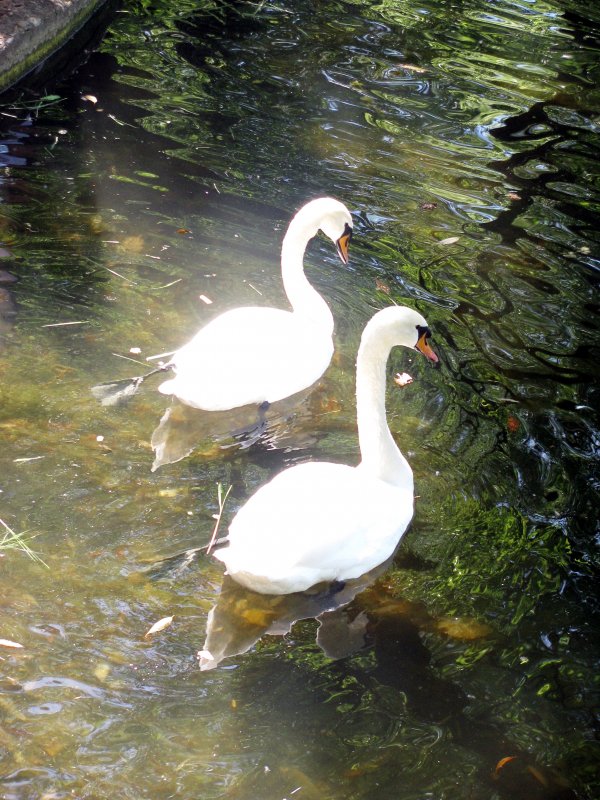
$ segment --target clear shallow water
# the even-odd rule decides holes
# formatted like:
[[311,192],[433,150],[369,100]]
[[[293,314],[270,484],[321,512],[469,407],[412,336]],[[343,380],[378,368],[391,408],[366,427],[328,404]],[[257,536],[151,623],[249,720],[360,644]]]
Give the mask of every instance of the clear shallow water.
[[[598,180],[598,17],[585,3],[372,4],[207,6],[169,5],[124,4],[98,53],[71,80],[48,88],[63,99],[31,115],[8,107],[2,117],[0,328],[0,517],[18,531],[29,530],[48,570],[10,551],[0,561],[1,637],[21,642],[23,650],[0,652],[0,781],[5,798],[69,797],[396,798],[595,797],[598,791],[596,725],[598,484],[597,357]],[[373,311],[393,301],[417,306],[429,320],[443,365],[437,372],[407,353],[396,353],[391,369],[411,371],[416,384],[389,396],[389,421],[413,467],[419,496],[414,522],[392,567],[329,624],[358,632],[352,651],[333,661],[317,646],[315,620],[299,621],[286,636],[263,635],[252,649],[202,673],[195,656],[204,641],[209,610],[219,599],[223,570],[209,559],[158,561],[209,541],[217,509],[217,484],[232,485],[223,523],[265,479],[296,459],[327,458],[353,463],[357,457],[353,401],[353,362],[360,330]],[[311,244],[306,270],[331,304],[336,320],[336,359],[316,390],[275,421],[260,443],[210,436],[219,426],[177,418],[195,453],[153,472],[150,439],[167,405],[151,385],[121,409],[102,409],[89,394],[92,384],[139,371],[112,353],[140,358],[174,349],[214,313],[240,303],[283,303],[277,255],[288,218],[307,198],[324,192],[343,198],[355,215],[351,263],[342,267],[325,240]],[[221,603],[251,640],[283,609],[223,593]],[[173,614],[172,626],[145,640],[151,623]]]

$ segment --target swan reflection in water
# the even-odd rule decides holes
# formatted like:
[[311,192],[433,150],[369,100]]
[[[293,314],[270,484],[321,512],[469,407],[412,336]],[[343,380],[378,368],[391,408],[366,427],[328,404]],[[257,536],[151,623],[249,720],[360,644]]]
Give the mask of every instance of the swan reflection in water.
[[236,409],[208,414],[175,400],[166,410],[151,436],[151,445],[154,451],[153,472],[163,466],[177,462],[198,450],[206,459],[213,455],[221,458],[226,449],[246,449],[257,443],[270,450],[276,449],[289,451],[305,449],[315,444],[316,438],[314,420],[316,415],[323,413],[333,401],[326,397],[322,385],[317,385],[275,403],[258,408],[254,405],[247,405]]
[[344,583],[320,584],[307,591],[283,595],[267,595],[254,592],[244,588],[226,575],[223,582],[219,599],[208,615],[206,636],[203,649],[197,654],[201,670],[212,670],[225,658],[245,653],[255,645],[266,634],[282,636],[289,632],[296,621],[315,618],[319,624],[316,641],[327,657],[334,659],[342,658],[364,647],[368,619],[366,613],[360,612],[353,617],[345,613],[349,605],[358,593],[370,586],[389,566],[391,558],[363,575]]
[[[352,675],[353,680],[344,694],[345,701],[361,709],[365,695],[386,686],[402,698],[407,710],[400,712],[398,724],[415,720],[430,724],[482,764],[480,779],[491,795],[511,800],[578,800],[560,766],[537,763],[525,747],[513,739],[510,725],[504,729],[493,712],[473,715],[472,698],[464,690],[459,680],[448,678],[436,662],[421,635],[425,632],[467,644],[484,639],[493,649],[493,631],[488,625],[471,618],[435,618],[423,604],[402,599],[385,577],[377,580],[390,566],[390,559],[367,574],[344,584],[323,584],[308,592],[277,596],[260,594],[245,589],[225,575],[219,600],[209,614],[204,649],[198,653],[200,669],[211,670],[227,657],[245,653],[265,634],[281,636],[289,632],[295,621],[315,617],[318,621],[317,643],[328,657],[337,661],[366,647],[372,648],[374,657],[367,669],[358,661],[348,660],[329,673],[333,681]],[[384,775],[406,769],[402,747],[393,743],[381,747],[374,759],[372,749],[359,755],[347,775],[357,778],[377,768]],[[272,779],[281,781],[281,792],[288,791],[290,779],[316,788],[314,796],[329,796],[329,786],[323,782],[317,783],[300,770],[279,766]],[[259,772],[250,771],[240,779],[235,796],[262,796]],[[405,554],[401,559],[406,569],[422,569],[428,566]],[[270,724],[289,726],[288,717],[274,714]],[[254,671],[249,672],[253,692],[258,690]],[[318,691],[309,677],[305,692]]]

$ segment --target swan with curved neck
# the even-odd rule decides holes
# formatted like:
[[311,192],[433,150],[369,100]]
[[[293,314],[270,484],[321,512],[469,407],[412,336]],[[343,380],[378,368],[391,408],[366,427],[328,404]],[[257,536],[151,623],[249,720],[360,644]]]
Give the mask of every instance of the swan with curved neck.
[[339,255],[345,264],[348,260],[348,246],[352,231],[352,219],[346,207],[334,198],[318,198],[306,204],[292,219],[282,244],[281,263],[283,284],[293,311],[266,307],[243,307],[230,310],[213,319],[173,356],[167,367],[174,369],[175,377],[162,383],[159,388],[162,393],[176,396],[187,405],[207,410],[225,410],[249,404],[273,403],[307,388],[321,376],[329,364],[333,353],[333,317],[327,303],[311,285],[304,274],[303,259],[307,243],[321,230],[336,244]]
[[413,515],[413,478],[411,468],[395,443],[387,424],[385,405],[386,363],[393,345],[416,348],[434,362],[438,360],[428,343],[430,333],[425,319],[411,308],[393,306],[378,312],[365,327],[358,352],[356,374],[357,420],[362,461],[355,467],[327,462],[308,462],[283,471],[256,492],[238,512],[229,527],[228,546],[215,552],[215,556],[224,562],[231,577],[251,590],[267,594],[282,594],[306,590],[317,583],[356,578],[383,562],[393,553]]

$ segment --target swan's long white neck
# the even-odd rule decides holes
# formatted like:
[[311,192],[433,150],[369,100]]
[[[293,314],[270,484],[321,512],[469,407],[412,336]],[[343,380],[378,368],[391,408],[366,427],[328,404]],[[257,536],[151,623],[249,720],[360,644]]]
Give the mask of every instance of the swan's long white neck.
[[399,344],[411,345],[399,341],[397,335],[393,336],[380,311],[369,323],[363,333],[358,353],[356,377],[357,421],[361,454],[362,458],[361,467],[380,479],[390,483],[403,485],[412,484],[412,471],[407,461],[397,446],[388,427],[385,407],[386,385],[386,365],[392,346]]
[[283,241],[281,257],[282,275],[284,287],[288,298],[294,312],[311,320],[313,324],[321,326],[331,335],[334,327],[333,316],[327,304],[320,294],[312,287],[304,273],[304,256],[308,241],[318,233],[320,219],[315,219],[314,214],[303,213],[308,209],[302,209],[292,220]]

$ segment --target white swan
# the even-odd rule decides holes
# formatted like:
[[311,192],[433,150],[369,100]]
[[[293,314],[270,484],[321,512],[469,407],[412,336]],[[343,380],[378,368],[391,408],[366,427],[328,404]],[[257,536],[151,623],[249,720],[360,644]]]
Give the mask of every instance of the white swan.
[[230,310],[212,320],[175,354],[167,366],[174,369],[175,377],[161,384],[158,390],[164,394],[175,395],[186,405],[207,410],[226,410],[249,404],[271,403],[289,396],[311,385],[321,376],[329,364],[333,353],[333,318],[329,307],[321,296],[308,282],[303,269],[303,257],[308,242],[320,229],[336,243],[340,257],[345,264],[348,259],[348,246],[352,231],[352,219],[346,207],[333,198],[317,198],[301,208],[290,223],[282,244],[281,263],[283,284],[292,308],[292,312],[268,307],[243,307]]
[[424,318],[411,308],[393,306],[378,312],[365,327],[358,352],[356,375],[357,421],[362,460],[357,467],[325,462],[308,462],[283,471],[256,492],[234,517],[229,529],[228,546],[214,553],[225,564],[228,572],[237,582],[257,592],[268,594],[280,594],[303,591],[319,582],[353,579],[372,569],[392,554],[413,516],[413,478],[410,466],[396,445],[387,425],[385,405],[386,364],[391,348],[397,344],[418,349],[434,362],[438,360],[427,341],[430,333]]

